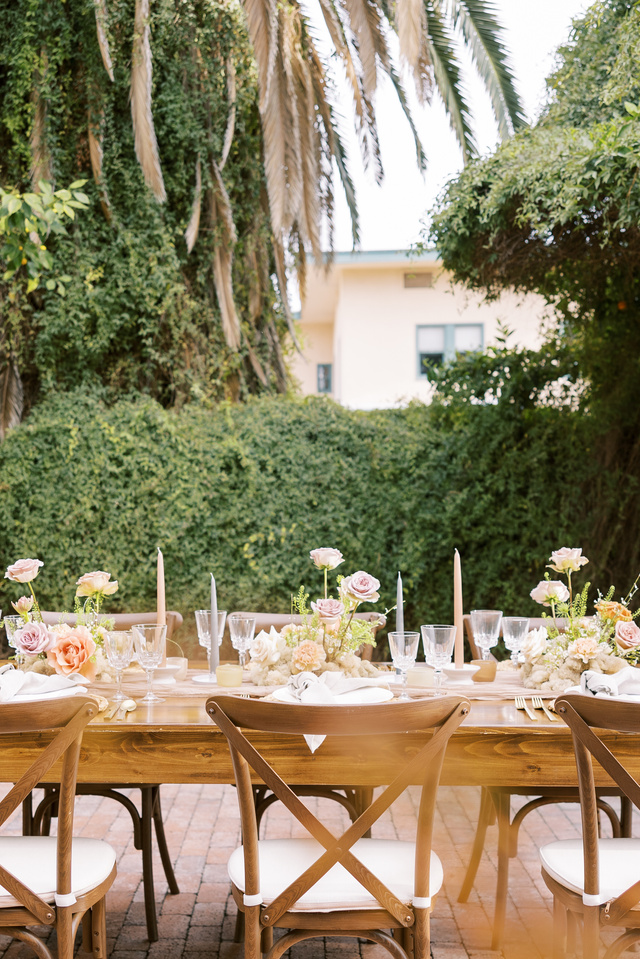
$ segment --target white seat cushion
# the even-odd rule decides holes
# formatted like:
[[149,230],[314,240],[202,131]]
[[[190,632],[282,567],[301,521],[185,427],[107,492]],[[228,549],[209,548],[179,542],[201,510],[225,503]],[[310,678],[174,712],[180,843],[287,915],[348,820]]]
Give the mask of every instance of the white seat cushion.
[[[324,848],[313,839],[281,839],[259,841],[260,880],[262,901],[266,904],[272,901],[322,855]],[[388,840],[360,839],[352,848],[353,855],[365,865],[404,903],[411,903],[414,894],[415,843]],[[340,911],[352,909],[380,909],[380,905],[364,887],[340,864],[336,864],[292,907],[291,911],[321,912]],[[228,871],[231,880],[240,891],[245,891],[243,849],[239,846],[232,854],[228,863]],[[442,864],[436,854],[432,852],[430,872],[430,896],[434,896],[441,887],[443,880]]]
[[[616,839],[603,839],[599,841],[599,873],[600,881],[599,902],[602,904],[619,895],[636,881],[640,880],[640,839],[618,838]],[[557,841],[544,846],[539,851],[541,863],[546,872],[559,883],[581,896],[584,890],[583,846],[581,839]]]
[[[53,903],[55,899],[56,884],[57,838],[36,836],[20,837],[0,837],[0,864],[46,902]],[[110,874],[115,863],[115,852],[109,844],[100,840],[85,838],[74,838],[72,848],[72,888],[74,896],[79,897],[101,884]],[[22,905],[0,885],[0,908]]]

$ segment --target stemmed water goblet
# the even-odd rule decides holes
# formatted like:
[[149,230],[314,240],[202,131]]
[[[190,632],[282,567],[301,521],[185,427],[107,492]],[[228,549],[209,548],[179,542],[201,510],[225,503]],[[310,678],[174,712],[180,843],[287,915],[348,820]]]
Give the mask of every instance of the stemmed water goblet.
[[104,631],[104,647],[109,664],[116,670],[116,692],[113,698],[113,702],[121,704],[126,698],[122,691],[122,671],[131,664],[133,653],[133,644],[134,638],[131,631]]
[[256,621],[255,616],[248,616],[241,614],[231,614],[229,617],[229,629],[231,641],[233,648],[237,650],[239,654],[239,664],[243,669],[245,665],[248,651],[254,636]]
[[[207,654],[209,670],[207,674],[193,676],[194,682],[207,683],[216,683],[216,676],[215,671],[212,667],[211,632],[211,609],[195,610],[195,615],[199,644],[207,650]],[[227,612],[222,610],[218,610],[218,648],[222,644]]]
[[166,625],[148,624],[150,625],[137,625],[132,628],[138,662],[147,673],[147,693],[139,702],[146,704],[153,704],[164,702],[163,698],[157,696],[152,689],[153,672],[161,664],[165,650],[166,638]]
[[442,686],[442,671],[444,667],[450,664],[454,647],[456,632],[456,625],[423,625],[421,628],[425,659],[434,669],[434,687],[436,691],[440,691]]
[[476,644],[481,650],[483,660],[489,660],[489,649],[496,645],[498,641],[502,616],[502,612],[495,610],[472,610],[470,615],[471,619],[471,624],[474,640]]
[[394,665],[401,675],[402,684],[400,693],[398,701],[410,701],[407,692],[407,672],[415,664],[420,636],[419,632],[390,632],[388,636],[389,648]]
[[[20,628],[25,625],[25,618],[21,615],[10,615],[5,617],[3,623],[5,628],[8,645],[15,650],[15,661],[18,668],[22,664],[23,658],[23,654],[19,647],[16,646],[13,640],[14,633]],[[27,613],[28,621],[32,621],[33,613]]]
[[529,631],[529,619],[524,617],[504,617],[502,620],[502,627],[505,646],[511,653],[511,661],[517,668],[519,654],[524,641]]

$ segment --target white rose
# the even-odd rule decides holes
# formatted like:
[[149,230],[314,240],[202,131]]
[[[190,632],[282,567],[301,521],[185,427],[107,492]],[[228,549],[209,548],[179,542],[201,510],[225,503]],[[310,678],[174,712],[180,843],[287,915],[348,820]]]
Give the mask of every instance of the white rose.
[[318,548],[310,551],[310,557],[315,566],[319,569],[334,569],[343,562],[343,556],[340,550],[333,548]]
[[530,595],[533,600],[545,606],[551,606],[551,603],[563,602],[567,602],[570,594],[566,586],[561,581],[543,580],[531,591]]
[[249,649],[250,657],[254,662],[267,666],[275,664],[280,658],[280,653],[277,647],[277,633],[275,637],[268,635],[265,631],[261,631],[253,641]]
[[578,571],[581,566],[585,565],[589,562],[587,558],[582,555],[582,548],[572,548],[564,547],[556,551],[552,552],[548,567],[559,573],[574,572]]
[[548,636],[546,627],[542,626],[530,631],[524,641],[521,648],[521,652],[526,662],[530,664],[534,663],[544,654],[547,644]]

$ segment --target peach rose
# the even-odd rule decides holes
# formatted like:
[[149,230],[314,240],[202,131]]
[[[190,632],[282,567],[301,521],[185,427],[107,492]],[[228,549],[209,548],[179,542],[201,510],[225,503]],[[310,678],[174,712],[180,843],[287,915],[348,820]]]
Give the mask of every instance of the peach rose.
[[21,596],[17,602],[11,604],[15,611],[19,614],[24,616],[31,611],[34,601],[33,597]]
[[530,593],[531,598],[542,605],[549,606],[553,603],[562,602],[567,602],[569,598],[569,592],[565,585],[560,581],[546,580],[542,580]]
[[604,619],[608,619],[614,622],[631,622],[633,618],[630,610],[622,604],[618,602],[601,600],[595,607],[598,614]]
[[43,566],[43,562],[37,559],[21,559],[6,569],[5,577],[15,582],[26,583],[30,582],[38,576],[39,568]]
[[640,646],[640,629],[637,624],[632,621],[624,621],[620,620],[616,623],[615,630],[615,641],[618,648],[623,653]]
[[310,551],[310,557],[315,566],[319,569],[334,569],[343,562],[343,557],[342,552],[334,548],[318,548]]
[[581,566],[588,564],[588,559],[582,555],[582,549],[564,547],[556,551],[552,552],[548,568],[560,573],[574,572],[578,571]]
[[380,586],[380,582],[365,571],[358,571],[353,574],[345,578],[340,585],[340,594],[357,603],[366,602],[377,602],[379,595],[377,591]]
[[85,596],[90,597],[97,594],[108,595],[114,594],[118,588],[118,582],[114,581],[110,582],[110,573],[99,570],[82,575],[76,583],[77,587],[76,594],[77,597]]
[[81,673],[89,682],[95,678],[97,671],[97,666],[95,662],[91,662],[91,657],[95,654],[97,646],[88,628],[80,625],[74,627],[64,624],[55,628],[55,646],[47,651],[47,661],[56,673],[67,675],[73,673]]
[[306,640],[294,649],[292,656],[292,666],[300,672],[317,670],[326,660],[326,655],[324,647],[310,640]]

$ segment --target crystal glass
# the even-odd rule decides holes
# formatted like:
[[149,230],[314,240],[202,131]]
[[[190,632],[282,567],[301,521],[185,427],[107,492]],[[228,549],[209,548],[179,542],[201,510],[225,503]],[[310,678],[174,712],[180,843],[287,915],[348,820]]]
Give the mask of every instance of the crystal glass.
[[489,660],[489,649],[497,644],[499,635],[502,616],[502,612],[495,610],[471,610],[471,625],[474,639],[476,644],[482,651],[482,660]]
[[232,646],[239,652],[239,660],[240,666],[244,668],[246,663],[247,653],[254,637],[256,618],[253,616],[247,616],[240,614],[231,614],[229,617],[229,629]]
[[[199,645],[203,646],[207,651],[209,670],[209,674],[201,680],[199,676],[195,678],[203,682],[205,681],[215,683],[216,679],[215,669],[212,668],[211,647],[211,609],[195,610],[195,615]],[[227,612],[222,610],[218,610],[218,648],[222,644]]]
[[122,691],[122,671],[131,664],[133,653],[133,643],[134,639],[132,631],[104,631],[104,647],[109,664],[116,670],[116,692],[113,698],[113,702],[123,702],[126,698]]
[[165,651],[166,637],[166,625],[148,624],[150,625],[137,625],[132,628],[138,661],[147,674],[147,693],[140,701],[141,703],[152,704],[165,701],[153,693],[152,686],[153,672],[161,663]]
[[434,686],[437,691],[441,689],[442,683],[442,668],[450,664],[454,647],[456,632],[456,625],[437,625],[423,625],[421,628],[425,659],[434,669]]
[[518,666],[518,659],[521,648],[529,630],[529,619],[522,617],[504,617],[502,620],[502,627],[504,642],[507,649],[511,651],[511,659],[514,665]]
[[394,665],[401,675],[402,683],[399,701],[408,701],[409,697],[407,693],[407,672],[415,664],[420,636],[419,632],[390,632],[388,636],[389,648]]
[[[4,617],[4,623],[8,645],[15,650],[15,661],[17,666],[22,665],[23,656],[22,652],[16,647],[13,638],[15,631],[25,624],[24,617],[16,614]],[[28,619],[31,622],[33,618],[33,613],[27,613]]]

